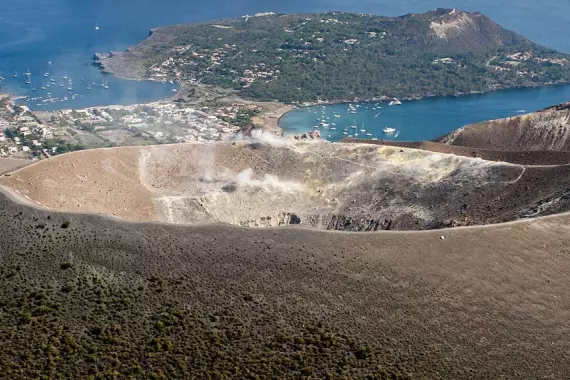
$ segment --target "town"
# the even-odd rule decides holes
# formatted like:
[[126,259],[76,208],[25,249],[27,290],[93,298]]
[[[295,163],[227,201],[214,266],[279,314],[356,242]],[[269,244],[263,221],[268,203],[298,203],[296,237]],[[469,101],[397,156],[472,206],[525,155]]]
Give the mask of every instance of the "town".
[[41,159],[71,151],[92,148],[132,145],[146,145],[170,143],[199,142],[209,142],[231,139],[237,131],[251,126],[252,118],[261,113],[260,107],[250,103],[218,103],[195,105],[190,106],[180,101],[164,101],[138,105],[93,107],[80,110],[69,109],[51,112],[32,112],[26,106],[20,105],[9,95],[1,95],[0,100],[0,157],[35,158]]

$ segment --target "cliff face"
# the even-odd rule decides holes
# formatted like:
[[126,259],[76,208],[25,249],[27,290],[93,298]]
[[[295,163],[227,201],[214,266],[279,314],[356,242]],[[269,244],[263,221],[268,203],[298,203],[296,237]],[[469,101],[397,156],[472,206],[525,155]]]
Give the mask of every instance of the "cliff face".
[[466,126],[436,140],[445,144],[497,150],[520,151],[570,151],[570,102],[562,104],[533,113],[510,118],[488,121]]
[[486,16],[480,13],[471,13],[462,11],[455,9],[438,9],[422,15],[422,19],[429,23],[430,33],[432,37],[431,44],[431,50],[439,52],[469,51],[482,52],[508,46],[532,45],[532,42],[516,33],[505,29]]

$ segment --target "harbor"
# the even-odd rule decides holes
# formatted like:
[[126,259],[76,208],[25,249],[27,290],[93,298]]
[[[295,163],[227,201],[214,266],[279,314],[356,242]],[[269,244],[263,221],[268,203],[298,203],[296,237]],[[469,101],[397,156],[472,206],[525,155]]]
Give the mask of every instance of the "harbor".
[[468,95],[456,97],[444,97],[407,101],[391,100],[370,102],[333,104],[318,104],[307,107],[300,107],[283,115],[279,121],[279,126],[287,136],[317,131],[324,140],[337,141],[347,137],[375,140],[409,141],[432,140],[465,125],[478,122],[514,116],[535,111],[566,101],[570,98],[570,84],[540,88],[508,90],[479,95]]

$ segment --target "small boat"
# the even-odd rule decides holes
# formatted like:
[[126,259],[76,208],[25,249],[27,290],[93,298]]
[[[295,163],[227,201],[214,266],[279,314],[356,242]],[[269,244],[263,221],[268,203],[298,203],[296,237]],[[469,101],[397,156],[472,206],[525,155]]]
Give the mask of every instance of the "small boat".
[[64,87],[64,85],[63,80],[62,80],[59,85],[59,87]]
[[31,84],[32,82],[31,83],[31,78],[28,76],[25,82],[27,84]]
[[364,135],[369,137],[372,136],[372,133],[368,132]]
[[339,118],[342,116],[339,114],[335,114],[334,117]]
[[401,101],[397,99],[393,99],[393,100],[389,102],[389,106],[400,105],[403,103]]
[[389,127],[385,127],[383,130],[384,133],[392,133],[396,131],[396,129],[394,128]]
[[349,127],[349,128],[356,129],[357,129],[357,126],[356,125],[352,125],[350,126]]
[[346,130],[342,132],[344,135],[348,134],[348,132]]
[[100,29],[100,28],[98,24],[96,24],[95,29],[94,27],[95,31],[101,30]]
[[12,76],[12,78],[17,78],[18,76],[18,74],[16,70]]
[[30,69],[27,69],[26,73],[25,74],[25,75],[30,76],[31,76],[31,72]]
[[360,129],[361,134],[362,133],[365,133],[367,131],[364,129]]
[[355,114],[358,112],[355,110],[351,110],[350,109],[349,114]]
[[41,90],[45,90],[48,88],[45,86],[41,86]]
[[93,78],[92,83],[92,85],[95,86],[96,84],[95,80]]
[[68,76],[66,72],[62,78],[63,79],[68,79]]
[[105,88],[103,89],[109,89],[109,86],[107,82],[105,80],[105,83],[103,87]]
[[336,127],[331,127],[328,129],[332,130],[336,130]]
[[378,138],[376,137],[372,137],[371,141],[372,140],[378,140]]
[[88,85],[86,88],[87,90],[91,90],[91,86]]

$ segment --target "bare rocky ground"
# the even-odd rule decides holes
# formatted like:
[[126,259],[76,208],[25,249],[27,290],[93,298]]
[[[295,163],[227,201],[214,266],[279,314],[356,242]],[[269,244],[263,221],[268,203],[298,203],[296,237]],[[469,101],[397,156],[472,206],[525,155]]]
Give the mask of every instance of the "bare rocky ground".
[[158,221],[177,224],[195,224],[226,223],[242,226],[263,227],[299,224],[319,229],[356,231],[428,229],[499,222],[563,211],[569,209],[570,167],[565,165],[524,165],[394,146],[379,146],[371,144],[338,144],[311,142],[294,142],[270,137],[269,141],[115,148],[77,152],[42,161],[0,178],[0,183],[33,203],[55,210],[97,213],[133,221]]
[[570,151],[570,101],[534,113],[503,119],[495,120],[469,125],[452,132],[436,141],[451,145],[508,151]]
[[[127,378],[172,379],[176,378],[481,379],[563,379],[570,373],[570,276],[570,215],[564,214],[501,224],[420,231],[343,232],[379,229],[423,229],[506,221],[568,210],[569,153],[565,151],[540,152],[545,146],[520,144],[528,150],[508,152],[497,145],[466,147],[433,142],[369,144],[285,143],[274,140],[254,143],[197,144],[93,150],[63,155],[19,169],[0,179],[0,225],[0,367],[5,378]],[[185,225],[128,222],[91,214],[100,213],[128,220],[196,224],[222,222],[214,225]],[[239,226],[281,226],[277,228],[248,228]]]

